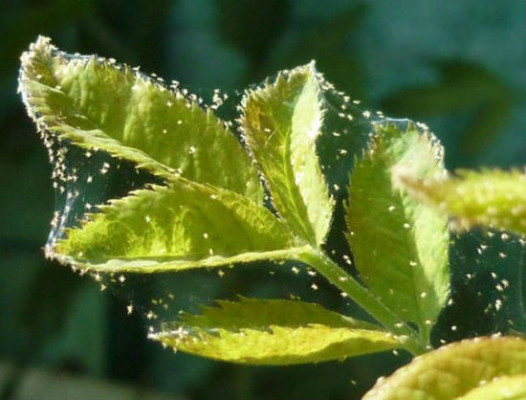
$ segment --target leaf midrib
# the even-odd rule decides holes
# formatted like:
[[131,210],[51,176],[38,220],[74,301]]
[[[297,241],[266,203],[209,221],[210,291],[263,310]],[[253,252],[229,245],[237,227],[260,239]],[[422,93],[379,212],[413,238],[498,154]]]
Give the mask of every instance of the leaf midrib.
[[[292,127],[285,130],[285,144],[283,147],[282,157],[285,168],[286,179],[287,185],[286,185],[292,199],[296,200],[300,200],[300,202],[295,201],[293,202],[295,210],[299,216],[299,218],[295,217],[296,222],[302,230],[302,237],[310,244],[316,248],[316,240],[313,228],[309,222],[306,205],[303,201],[303,199],[294,179],[294,173],[291,160],[291,143]],[[297,98],[293,104],[295,106],[297,102]]]

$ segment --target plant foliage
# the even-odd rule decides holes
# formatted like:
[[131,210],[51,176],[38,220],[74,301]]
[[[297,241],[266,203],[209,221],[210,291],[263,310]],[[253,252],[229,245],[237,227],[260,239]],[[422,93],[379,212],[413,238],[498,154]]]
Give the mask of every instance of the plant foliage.
[[526,174],[517,170],[508,171],[487,169],[480,171],[460,170],[453,176],[430,177],[430,179],[419,178],[406,170],[402,169],[397,171],[396,178],[401,186],[419,200],[433,205],[454,218],[454,228],[466,229],[479,225],[497,229],[515,232],[522,235],[526,235]]
[[[399,348],[418,355],[432,349],[431,332],[450,294],[448,213],[463,227],[481,224],[524,234],[524,174],[514,171],[460,172],[461,178],[448,178],[443,163],[443,148],[425,126],[359,110],[316,71],[314,63],[288,70],[245,92],[239,108],[241,115],[237,121],[222,121],[215,113],[221,102],[210,105],[175,84],[166,86],[162,80],[102,57],[71,55],[60,51],[42,36],[23,54],[19,85],[22,98],[50,153],[55,190],[65,198],[55,216],[47,255],[84,272],[113,277],[117,274],[172,274],[223,267],[248,268],[254,261],[272,261],[281,269],[291,260],[313,270],[366,311],[375,320],[374,324],[331,311],[316,303],[293,300],[240,297],[235,301],[218,298],[214,305],[200,305],[201,313],[182,312],[163,322],[157,332],[150,328],[149,337],[175,349],[215,359],[241,363],[279,365],[326,361]],[[523,339],[503,338],[466,341],[424,355],[372,389],[366,399],[485,399],[504,388],[517,397],[525,393],[517,382],[526,372],[525,344]],[[90,158],[95,151],[103,153],[153,178],[121,196],[112,197],[102,204],[90,205],[81,190],[72,189],[80,177],[91,183]],[[326,248],[337,211],[340,186],[328,176],[352,147],[341,148],[342,131],[352,143],[359,130],[368,133],[367,147],[355,153],[345,198],[346,237],[350,251],[343,264]],[[80,204],[86,209],[71,220],[69,213]],[[105,163],[99,173],[106,174],[110,166]],[[488,365],[473,373],[473,366]],[[357,275],[346,266],[353,263]],[[485,381],[488,391],[478,388]],[[440,383],[443,376],[451,385]]]
[[526,391],[526,340],[519,338],[487,337],[463,341],[446,346],[418,358],[408,365],[400,369],[390,377],[379,382],[369,393],[365,395],[364,400],[418,399],[487,400],[515,399],[524,398]]

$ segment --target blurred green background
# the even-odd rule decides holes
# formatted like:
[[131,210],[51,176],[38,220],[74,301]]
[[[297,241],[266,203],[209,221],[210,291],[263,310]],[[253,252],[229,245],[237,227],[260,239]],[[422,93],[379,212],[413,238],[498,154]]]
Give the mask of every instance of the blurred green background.
[[[447,168],[486,166],[516,167],[526,164],[526,1],[488,1],[470,0],[441,2],[429,0],[378,1],[310,0],[294,1],[90,0],[0,0],[0,399],[150,399],[356,399],[382,374],[388,374],[407,358],[375,355],[339,363],[283,368],[253,368],[214,362],[162,349],[158,344],[146,340],[143,321],[136,315],[126,316],[124,301],[100,290],[92,280],[82,278],[55,263],[45,261],[42,250],[54,206],[46,153],[16,93],[19,56],[39,34],[49,35],[60,49],[88,54],[95,53],[133,65],[141,65],[143,71],[179,81],[202,94],[216,88],[231,91],[259,81],[281,69],[317,60],[317,68],[340,89],[361,100],[367,109],[381,109],[386,115],[413,118],[427,123],[445,145]],[[483,327],[467,325],[461,334],[485,333]],[[444,316],[445,320],[466,316],[461,307]]]

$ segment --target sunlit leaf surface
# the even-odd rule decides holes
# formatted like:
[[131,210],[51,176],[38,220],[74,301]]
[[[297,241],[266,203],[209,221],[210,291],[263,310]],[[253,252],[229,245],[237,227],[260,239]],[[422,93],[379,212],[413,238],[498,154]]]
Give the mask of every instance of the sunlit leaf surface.
[[329,311],[317,304],[284,300],[262,300],[242,298],[239,302],[220,301],[215,307],[204,307],[200,315],[183,315],[183,325],[171,331],[167,325],[165,330],[151,335],[152,339],[158,340],[168,346],[188,352],[216,359],[240,363],[263,365],[280,365],[339,360],[352,356],[403,347],[402,343],[389,333],[381,330],[377,326]]
[[458,400],[521,400],[526,399],[526,374],[522,374],[518,375],[501,377],[479,387],[470,390],[466,395],[459,398]]
[[403,187],[417,199],[431,204],[455,218],[454,227],[466,229],[478,225],[515,232],[526,236],[526,174],[517,170],[507,171],[486,169],[479,171],[460,170],[456,176],[447,177],[443,176],[429,179],[423,179],[406,170],[397,171],[397,179]]
[[41,37],[23,54],[19,87],[28,111],[42,133],[47,144],[51,146],[53,141],[66,139],[77,145],[87,149],[103,150],[119,158],[131,160],[139,166],[169,181],[174,176],[181,176],[196,182],[210,184],[243,194],[258,202],[262,200],[262,191],[256,171],[248,156],[228,127],[213,114],[211,110],[200,105],[201,100],[192,95],[186,95],[174,84],[168,89],[160,79],[154,79],[141,74],[138,69],[116,64],[114,60],[91,56],[70,55],[57,50],[47,38]]
[[[485,337],[455,343],[426,354],[415,359],[408,365],[398,370],[390,377],[379,380],[373,389],[364,396],[363,400],[407,400],[411,399],[426,400],[483,400],[516,399],[524,397],[515,397],[524,392],[525,385],[520,388],[518,382],[526,375],[526,340],[522,338],[510,337]],[[508,390],[511,397],[505,397]],[[491,392],[496,397],[490,397]]]
[[320,85],[313,63],[309,65],[280,73],[274,82],[267,82],[263,87],[248,91],[244,99],[244,112],[242,123],[248,144],[264,175],[276,209],[293,231],[309,243],[316,245],[322,244],[328,231],[332,214],[332,201],[329,197],[326,183],[322,174],[316,149],[316,140],[322,132],[324,111]]
[[159,272],[192,268],[217,266],[266,259],[294,257],[294,239],[286,227],[265,208],[238,194],[177,179],[167,187],[154,187],[149,190],[140,190],[127,197],[113,201],[108,205],[100,207],[102,212],[93,215],[81,227],[69,229],[65,239],[59,241],[52,250],[58,258],[63,257],[74,266],[109,272]]
[[347,209],[348,240],[354,256],[356,267],[365,283],[401,318],[417,323],[421,331],[425,333],[433,324],[445,301],[449,291],[447,218],[434,210],[413,200],[392,185],[391,170],[404,167],[421,176],[432,176],[443,171],[441,149],[428,132],[421,133],[412,123],[405,127],[390,123],[384,126],[378,125],[376,133],[369,148],[357,162],[350,181],[350,197]]

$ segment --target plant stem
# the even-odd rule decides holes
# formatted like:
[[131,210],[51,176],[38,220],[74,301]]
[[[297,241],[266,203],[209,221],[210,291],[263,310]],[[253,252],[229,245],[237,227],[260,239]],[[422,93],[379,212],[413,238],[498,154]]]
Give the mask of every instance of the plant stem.
[[314,268],[330,282],[347,295],[359,305],[382,325],[392,333],[402,339],[403,344],[406,349],[415,355],[421,354],[429,350],[427,343],[424,343],[418,333],[402,320],[388,308],[373,294],[327,256],[317,249],[311,248],[307,251],[302,253],[298,256],[298,260],[310,265]]

